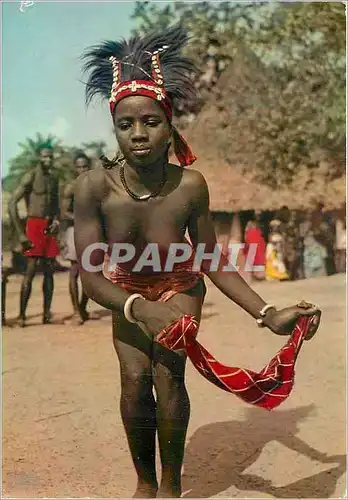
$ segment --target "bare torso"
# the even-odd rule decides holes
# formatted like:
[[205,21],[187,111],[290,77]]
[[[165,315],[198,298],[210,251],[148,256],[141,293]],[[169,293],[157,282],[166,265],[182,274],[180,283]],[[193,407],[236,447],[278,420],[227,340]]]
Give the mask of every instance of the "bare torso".
[[25,174],[21,181],[14,191],[9,204],[9,214],[16,233],[21,243],[27,244],[27,238],[18,211],[18,203],[21,199],[25,200],[28,216],[31,217],[53,219],[58,217],[59,213],[58,186],[58,182],[56,176],[49,171],[44,171],[40,164],[33,170]]
[[36,168],[32,175],[32,179],[30,183],[28,183],[25,193],[25,199],[27,207],[28,215],[34,217],[52,217],[57,215],[58,182],[52,173],[44,173],[41,168]]
[[115,243],[129,243],[135,245],[136,251],[134,259],[129,262],[129,267],[140,256],[147,244],[156,242],[161,256],[166,256],[170,243],[180,243],[185,241],[185,233],[192,210],[192,186],[190,180],[194,171],[186,171],[174,165],[169,165],[167,181],[160,195],[146,201],[137,201],[131,198],[125,191],[120,179],[118,166],[111,170],[104,170],[104,186],[101,203],[101,217],[105,240],[110,246]]

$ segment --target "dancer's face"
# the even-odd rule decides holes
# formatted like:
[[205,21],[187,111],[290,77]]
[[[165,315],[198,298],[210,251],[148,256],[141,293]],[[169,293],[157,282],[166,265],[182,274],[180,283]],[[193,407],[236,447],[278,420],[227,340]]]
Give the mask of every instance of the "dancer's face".
[[119,146],[127,162],[131,165],[147,168],[157,164],[166,157],[171,136],[171,127],[161,107],[154,99],[143,96],[131,96],[121,100],[117,105],[114,116],[114,120],[116,136]]

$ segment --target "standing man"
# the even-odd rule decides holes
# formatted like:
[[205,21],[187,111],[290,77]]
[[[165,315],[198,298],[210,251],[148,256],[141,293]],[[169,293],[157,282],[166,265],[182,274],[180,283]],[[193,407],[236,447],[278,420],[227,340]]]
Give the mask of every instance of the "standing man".
[[81,303],[79,300],[79,289],[78,285],[79,271],[79,266],[77,260],[74,239],[74,194],[75,182],[78,176],[84,172],[90,170],[91,166],[91,160],[84,152],[78,152],[74,158],[75,178],[74,180],[66,184],[63,188],[61,200],[61,214],[64,248],[62,253],[62,257],[71,262],[69,277],[69,290],[74,312],[71,323],[75,325],[82,325],[89,317],[86,308],[88,300],[88,296],[82,291]]
[[[53,275],[54,271],[53,265],[55,257],[59,254],[59,250],[56,238],[59,226],[58,218],[59,214],[58,181],[52,170],[53,164],[53,150],[51,144],[45,144],[38,149],[39,161],[36,167],[26,174],[13,194],[9,203],[9,214],[21,245],[24,256],[28,257],[27,269],[23,281],[20,296],[20,309],[19,322],[22,327],[26,326],[26,311],[32,288],[32,282],[36,272],[38,260],[42,259],[44,277],[43,282],[44,309],[43,314],[43,324],[51,323],[51,305],[54,287]],[[23,230],[17,207],[19,201],[24,198],[28,215],[25,232]]]

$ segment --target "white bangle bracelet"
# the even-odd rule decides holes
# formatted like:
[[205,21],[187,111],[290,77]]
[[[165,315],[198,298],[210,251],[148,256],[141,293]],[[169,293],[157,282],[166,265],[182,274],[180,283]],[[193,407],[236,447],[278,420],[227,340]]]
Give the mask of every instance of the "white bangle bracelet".
[[263,319],[266,315],[267,311],[271,309],[275,309],[275,306],[273,305],[268,304],[261,309],[259,313],[260,316],[261,317],[256,320],[258,326],[262,328],[265,326],[263,322]]
[[132,312],[132,306],[134,301],[138,298],[145,300],[145,299],[141,294],[135,293],[137,294],[132,294],[126,301],[124,305],[124,315],[127,320],[131,323],[138,323],[138,321],[133,317]]
[[261,317],[265,317],[268,310],[273,309],[275,309],[275,306],[273,305],[267,304],[269,305],[265,305],[260,311],[259,314]]

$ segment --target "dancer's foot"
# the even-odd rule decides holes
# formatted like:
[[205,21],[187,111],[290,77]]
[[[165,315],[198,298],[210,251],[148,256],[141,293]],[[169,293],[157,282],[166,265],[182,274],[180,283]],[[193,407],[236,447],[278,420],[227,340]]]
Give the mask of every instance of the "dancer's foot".
[[142,483],[138,483],[137,488],[133,496],[133,498],[150,498],[155,499],[157,494],[158,486],[157,484],[153,485],[154,484]]
[[159,492],[158,490],[157,498],[180,498],[181,496],[181,490],[179,489],[164,489],[160,488]]

